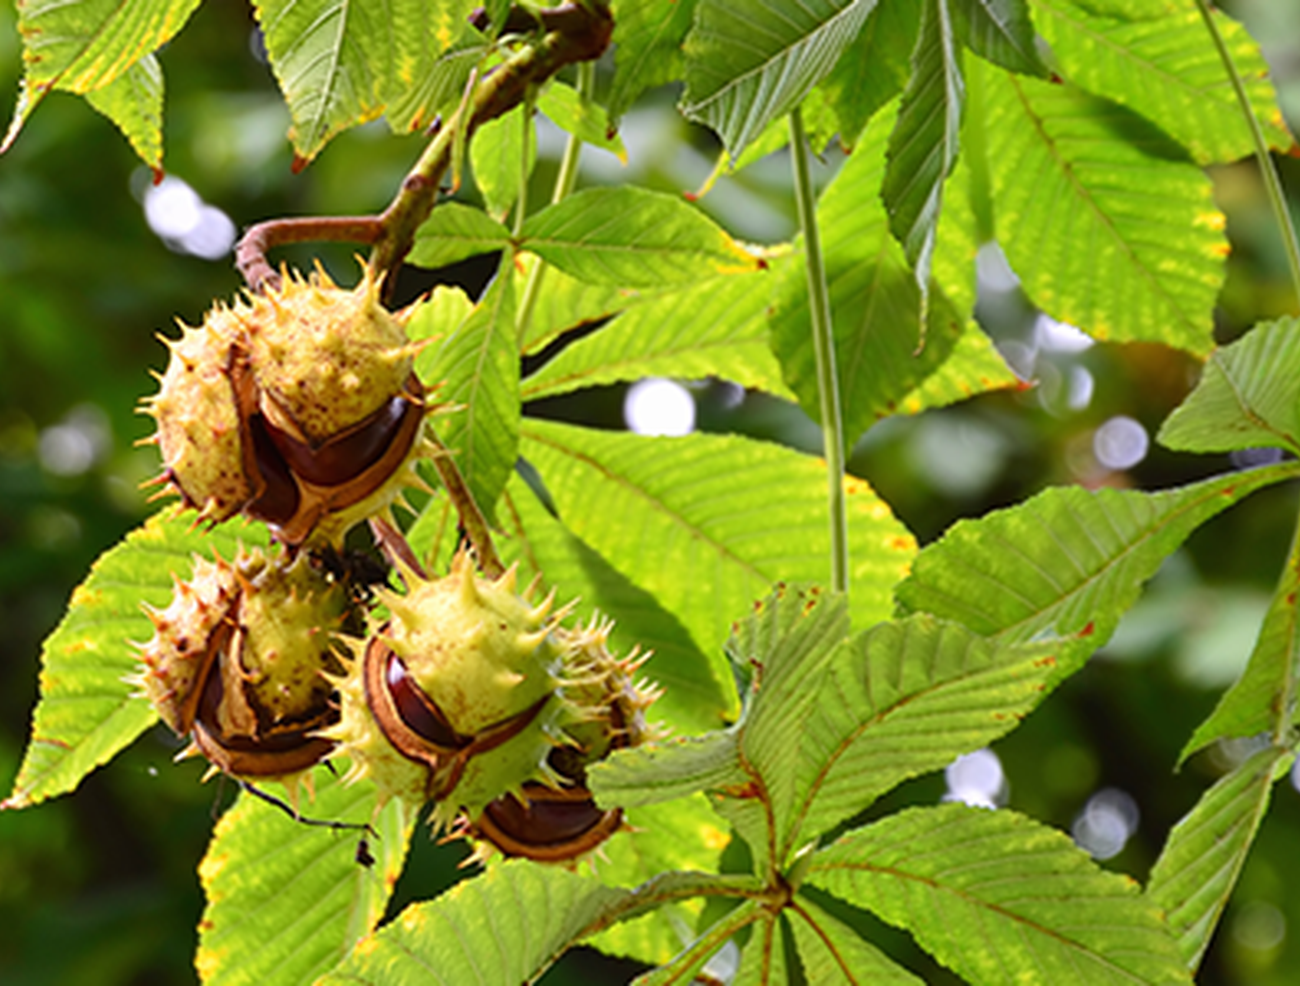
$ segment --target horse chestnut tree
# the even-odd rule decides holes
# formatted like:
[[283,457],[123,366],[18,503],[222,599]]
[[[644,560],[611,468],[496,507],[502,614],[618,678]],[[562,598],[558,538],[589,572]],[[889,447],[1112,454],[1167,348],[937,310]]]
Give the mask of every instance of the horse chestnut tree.
[[[267,59],[290,113],[295,172],[304,170],[335,135],[382,116],[394,134],[423,134],[423,147],[376,215],[274,217],[247,228],[235,254],[244,292],[166,342],[168,361],[141,407],[154,426],[161,508],[97,562],[45,646],[30,744],[4,809],[40,810],[159,721],[241,789],[198,868],[207,900],[194,964],[204,982],[532,982],[578,942],[642,964],[648,982],[914,982],[935,961],[971,983],[1190,982],[1233,889],[1275,780],[1294,756],[1296,551],[1292,553],[1244,676],[1185,745],[1184,757],[1223,738],[1258,737],[1170,832],[1146,884],[1101,868],[1065,834],[1016,810],[944,802],[883,811],[880,797],[1006,735],[1109,639],[1146,581],[1197,527],[1253,492],[1299,475],[1300,330],[1286,317],[1217,347],[1213,319],[1230,252],[1208,167],[1253,155],[1276,190],[1269,150],[1293,150],[1256,41],[1205,2],[1058,0],[575,0],[554,6],[430,0],[387,6],[253,0]],[[1158,436],[1175,453],[1281,447],[1293,457],[1168,489],[1061,486],[949,529],[923,549],[883,496],[845,469],[846,450],[874,422],[1025,386],[974,320],[976,251],[996,241],[1034,306],[1100,341],[1162,345],[1205,363],[1204,375]],[[160,54],[198,3],[160,0],[118,4],[21,2],[24,85],[5,148],[51,90],[83,94],[162,176]],[[729,432],[652,437],[535,417],[532,401],[655,376],[720,379],[800,405],[821,427],[821,456]],[[689,197],[626,183],[577,187],[584,144],[625,156],[619,123],[651,88],[675,82],[680,113],[718,141],[717,172]],[[703,209],[711,185],[779,151],[799,229],[788,242],[745,243]],[[413,838],[471,842],[458,887],[385,914]],[[399,273],[499,254],[481,295],[441,283],[395,305]],[[330,242],[366,251],[354,286],[273,259],[285,245]],[[549,201],[528,198],[538,113],[568,134]],[[817,192],[809,160],[830,146],[835,175]],[[876,939],[879,920],[908,932],[920,951]]]

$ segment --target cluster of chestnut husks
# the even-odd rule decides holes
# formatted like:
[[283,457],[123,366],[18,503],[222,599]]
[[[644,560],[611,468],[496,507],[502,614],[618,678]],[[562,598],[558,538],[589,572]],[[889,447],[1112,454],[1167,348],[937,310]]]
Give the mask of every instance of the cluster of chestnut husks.
[[146,411],[156,420],[164,483],[204,522],[216,523],[238,514],[268,525],[275,547],[240,553],[233,561],[198,559],[166,609],[148,609],[155,635],[140,646],[140,669],[133,679],[167,724],[220,771],[245,780],[280,779],[294,796],[302,773],[332,755],[350,760],[349,779],[372,778],[382,803],[393,796],[430,810],[435,828],[460,831],[511,854],[558,862],[583,854],[620,828],[621,812],[599,809],[586,786],[586,765],[647,737],[644,711],[656,693],[633,682],[637,659],[616,659],[607,651],[608,624],[568,629],[549,598],[535,604],[516,591],[514,570],[493,580],[480,576],[469,553],[459,552],[445,578],[426,578],[408,548],[395,554],[404,592],[371,574],[361,581],[342,560],[342,536],[367,518],[401,540],[390,520],[375,521],[415,478],[414,461],[431,452],[425,387],[416,376],[403,320],[381,307],[377,284],[368,269],[355,290],[340,290],[320,271],[307,279],[285,275],[282,288],[212,310],[199,328],[184,328]]

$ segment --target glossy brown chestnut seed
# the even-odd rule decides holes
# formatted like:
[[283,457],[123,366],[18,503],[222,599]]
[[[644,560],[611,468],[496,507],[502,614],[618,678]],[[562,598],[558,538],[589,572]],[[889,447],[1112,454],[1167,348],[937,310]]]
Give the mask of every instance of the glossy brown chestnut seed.
[[617,831],[622,822],[621,809],[600,810],[588,790],[580,787],[554,789],[531,782],[523,785],[524,801],[509,794],[493,801],[472,825],[474,835],[489,841],[505,855],[523,857],[542,862],[561,862],[577,858],[593,850]]
[[323,486],[336,486],[353,479],[376,462],[396,438],[403,433],[403,419],[409,415],[421,416],[423,410],[414,395],[404,392],[393,397],[369,417],[316,447],[299,440],[267,421],[267,431],[288,468],[293,474],[310,483]]

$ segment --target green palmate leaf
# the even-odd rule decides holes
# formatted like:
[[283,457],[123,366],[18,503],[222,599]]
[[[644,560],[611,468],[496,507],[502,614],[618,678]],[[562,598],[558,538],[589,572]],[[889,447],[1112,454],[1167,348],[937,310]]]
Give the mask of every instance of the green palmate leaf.
[[[112,0],[86,0],[74,4],[55,0],[28,0],[18,6],[18,28],[24,42],[22,91],[8,132],[0,146],[0,154],[11,145],[29,115],[49,91],[56,89],[85,95],[108,86],[177,33],[198,5],[199,0],[166,0],[145,4],[125,4]],[[148,149],[158,130],[145,125],[142,93],[157,88],[160,103],[161,83],[156,64],[144,72],[158,78],[155,83],[138,75],[109,94],[100,96],[92,103],[117,123],[148,164],[157,168],[157,160],[141,151],[140,139]]]
[[[1056,671],[1057,642],[1009,646],[979,637],[957,624],[915,617],[876,626],[836,654],[828,676],[807,689],[814,697],[800,722],[786,716],[769,727],[773,737],[796,749],[796,756],[784,755],[785,785],[771,784],[780,845],[792,850],[866,808],[879,796],[906,779],[943,767],[957,756],[978,749],[1013,729],[1045,696]],[[784,804],[777,798],[778,789],[788,797]]]
[[173,573],[186,580],[190,577],[193,554],[210,557],[213,550],[228,558],[237,554],[239,543],[265,544],[265,535],[258,529],[230,523],[205,533],[194,530],[192,517],[179,516],[169,507],[154,516],[97,560],[88,578],[73,593],[66,616],[44,643],[42,656],[41,697],[34,713],[31,738],[12,793],[2,805],[9,808],[25,807],[73,790],[87,773],[106,762],[158,719],[149,702],[135,695],[137,688],[123,680],[139,670],[137,650],[130,641],[146,642],[154,633],[142,604],[165,608],[173,593]]
[[1289,318],[1259,325],[1237,341],[1216,351],[1206,364],[1197,387],[1163,424],[1157,439],[1172,450],[1195,452],[1219,452],[1257,447],[1280,446],[1300,453],[1300,320]]
[[[636,887],[666,871],[716,872],[722,852],[730,838],[703,796],[698,795],[671,803],[633,808],[625,812],[627,827],[602,846],[594,868],[602,881],[610,886]],[[591,940],[593,946],[606,953],[632,958],[653,965],[663,965],[679,952],[683,944],[684,929],[695,927],[705,905],[702,897],[662,906],[639,918],[614,925]]]
[[925,949],[968,981],[982,984],[1051,983],[1055,986],[1137,983],[1164,984],[1192,982],[1159,911],[1129,877],[1101,870],[1063,834],[1007,810],[992,811],[948,805],[907,810],[850,833],[815,855],[806,882],[877,914],[886,922],[909,930]]
[[204,984],[309,983],[335,967],[378,922],[401,871],[415,818],[396,798],[376,814],[377,791],[372,783],[347,784],[337,775],[319,766],[315,772],[316,797],[301,800],[299,808],[307,818],[373,825],[376,835],[366,840],[375,863],[367,868],[356,861],[358,833],[301,824],[279,809],[246,794],[221,819],[199,871],[208,902],[200,927],[200,941],[195,963]]
[[615,751],[608,759],[589,768],[588,775],[590,786],[602,807],[646,805],[681,798],[697,792],[744,785],[748,780],[738,757],[738,732],[734,729],[695,736],[680,736],[654,741],[638,747]]
[[[1124,105],[1148,118],[1185,146],[1199,164],[1240,159],[1253,154],[1253,139],[1218,51],[1194,4],[1157,19],[1131,21],[1121,14],[1112,17],[1090,12],[1086,6],[1064,0],[1035,0],[1038,26],[1051,46],[1061,74],[1079,86]],[[1265,62],[1256,43],[1239,24],[1216,11],[1217,26],[1246,85],[1252,106],[1272,147],[1286,149],[1292,142],[1278,107]]]
[[584,100],[574,87],[556,81],[541,91],[537,101],[537,108],[559,127],[588,144],[615,154],[623,164],[627,164],[627,155],[621,139],[613,129],[607,110],[588,100]]
[[1101,647],[1143,584],[1196,527],[1259,488],[1296,476],[1300,466],[1290,463],[1236,473],[1157,493],[1103,489],[1091,491],[1076,487],[1050,489],[1017,506],[988,514],[977,521],[960,521],[916,558],[910,575],[898,588],[898,599],[905,612],[927,612],[962,623],[978,633],[1024,642],[1044,633],[1062,637],[1081,633],[1091,648]]
[[525,149],[524,132],[524,106],[520,106],[478,127],[470,146],[470,157],[475,182],[484,199],[488,212],[497,219],[503,219],[514,204],[519,193],[521,167],[531,174],[536,160],[535,141],[529,139]]
[[914,2],[885,2],[877,5],[871,12],[855,39],[846,47],[832,71],[821,84],[838,119],[841,141],[851,147],[872,116],[903,90],[911,74],[910,52],[915,48],[919,30],[922,5]]
[[680,106],[686,115],[715,129],[734,158],[774,120],[792,110],[833,67],[845,48],[852,42],[878,0],[801,0],[793,5],[785,0],[755,0],[744,4],[734,0],[699,0],[694,26],[686,41],[685,92]]
[[627,893],[556,867],[543,867],[529,861],[514,861],[491,867],[482,876],[460,883],[434,901],[409,906],[400,918],[371,935],[337,970],[321,979],[322,985],[350,983],[394,986],[440,982],[466,986],[500,986],[505,983],[530,983],[607,909],[627,897]]
[[[731,621],[778,581],[825,581],[828,574],[829,532],[825,517],[825,463],[780,447],[732,436],[693,435],[676,439],[601,432],[530,420],[525,425],[523,455],[538,469],[563,524],[679,618],[705,654],[719,661]],[[889,615],[888,590],[904,572],[916,548],[912,537],[863,481],[845,478],[850,544],[855,547],[850,577],[850,612],[855,622],[864,627]],[[780,489],[783,497],[773,500],[771,489]]]
[[[818,205],[818,215],[832,306],[837,369],[845,435],[850,442],[876,420],[903,408],[920,410],[922,394],[943,403],[1014,381],[966,315],[974,297],[970,277],[974,252],[968,206],[963,198],[955,196],[953,215],[945,215],[933,265],[936,286],[930,297],[924,348],[918,353],[921,294],[902,250],[889,232],[888,215],[877,197],[885,167],[885,145],[892,118],[884,114],[872,123]],[[771,318],[772,347],[781,364],[786,380],[810,416],[819,417],[819,395],[803,258],[779,272],[778,300]],[[952,359],[960,339],[975,335],[962,349],[983,354],[970,364]],[[942,382],[923,392],[917,389],[942,368]]]
[[[738,172],[776,151],[788,146],[790,141],[790,125],[788,117],[778,117],[770,122],[763,132],[751,141],[740,155],[733,157],[724,148],[720,152],[714,171],[696,195],[702,196],[710,190],[722,174]],[[799,106],[809,147],[816,153],[821,153],[838,131],[838,120],[827,96],[821,89],[812,89]]]
[[438,268],[474,256],[507,248],[510,240],[509,230],[482,210],[455,202],[444,202],[433,210],[428,220],[419,227],[407,262],[427,268]]
[[974,53],[1011,71],[1044,77],[1049,74],[1038,53],[1035,42],[1035,32],[1026,0],[949,0],[959,36]]
[[912,74],[901,101],[899,115],[889,140],[887,164],[881,194],[891,230],[903,247],[909,263],[914,266],[922,292],[928,291],[931,255],[940,214],[943,185],[956,161],[965,93],[948,0],[925,0],[917,43],[912,58]]
[[161,68],[154,55],[145,56],[104,87],[86,93],[87,103],[109,119],[120,129],[140,158],[160,176],[162,165],[162,115],[164,82]]
[[609,111],[612,118],[619,118],[644,90],[680,79],[682,66],[681,45],[690,28],[697,0],[677,0],[671,4],[658,0],[613,0],[615,57],[616,71],[609,95]]
[[1180,753],[1179,762],[1218,739],[1225,737],[1249,737],[1266,731],[1280,737],[1293,719],[1297,676],[1300,672],[1300,612],[1297,608],[1297,595],[1300,591],[1300,547],[1294,546],[1248,662],[1240,678],[1222,697],[1211,715],[1198,727]]
[[1216,782],[1171,832],[1168,841],[1152,871],[1146,893],[1150,900],[1165,911],[1170,929],[1176,937],[1184,961],[1191,970],[1197,968],[1230,895],[1268,805],[1271,789],[1280,769],[1289,763],[1292,755],[1273,746],[1254,754]]
[[525,580],[540,574],[545,585],[557,588],[561,604],[577,597],[581,602],[579,613],[593,619],[597,613],[617,616],[609,646],[618,654],[628,654],[638,648],[653,655],[640,672],[664,689],[664,694],[649,711],[649,718],[679,732],[693,733],[718,727],[738,712],[734,686],[730,677],[720,678],[679,621],[660,604],[554,519],[517,475],[510,478],[500,518],[511,537],[500,545],[504,560],[520,563]]
[[657,376],[692,379],[714,376],[783,396],[788,393],[768,343],[767,312],[775,280],[770,271],[759,272],[705,279],[682,290],[663,294],[631,307],[599,331],[570,345],[522,385],[525,400],[570,392],[580,388]]
[[761,263],[704,214],[678,197],[630,186],[585,189],[531,216],[524,225],[521,246],[574,277],[590,283],[624,287],[657,287],[665,284],[692,282],[712,274],[729,274],[759,269]]
[[972,62],[967,70],[980,73],[998,240],[1031,298],[1053,316],[1104,340],[1161,342],[1202,355],[1212,347],[1213,307],[1223,280],[1227,250],[1223,217],[1214,204],[1209,180],[1194,164],[1177,158],[1181,151],[1161,132],[1125,108],[1105,102],[1068,84],[1052,85]]
[[[515,301],[512,278],[499,275],[485,295],[451,334],[429,349],[427,380],[444,381],[437,398],[458,407],[436,421],[438,433],[453,455],[481,510],[490,515],[516,461],[519,435],[519,360],[514,328]],[[503,268],[508,268],[509,258],[503,260]]]
[[881,951],[862,939],[856,932],[805,897],[797,896],[786,912],[806,982],[826,986],[874,986],[878,984],[897,984],[901,986],[919,986],[923,981],[891,960]]
[[472,70],[493,50],[487,38],[468,25],[468,16],[477,4],[472,0],[408,0],[412,9],[396,13],[396,19],[410,25],[418,18],[425,18],[419,29],[401,31],[390,38],[392,57],[391,74],[383,81],[384,114],[391,128],[398,133],[426,129],[440,113],[446,113],[460,102]]

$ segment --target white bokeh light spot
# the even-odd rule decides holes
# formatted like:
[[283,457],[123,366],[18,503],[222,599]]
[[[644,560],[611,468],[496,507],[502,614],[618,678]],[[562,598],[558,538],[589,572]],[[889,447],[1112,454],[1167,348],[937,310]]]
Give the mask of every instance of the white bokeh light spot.
[[1108,469],[1119,470],[1130,468],[1143,460],[1149,448],[1149,437],[1144,427],[1131,417],[1120,415],[1111,418],[1099,427],[1093,437],[1093,452],[1098,462]]
[[948,789],[942,801],[959,801],[973,807],[994,808],[1004,801],[1006,794],[1006,779],[1000,760],[992,750],[983,748],[957,758],[944,770]]
[[1126,792],[1116,788],[1103,788],[1092,795],[1073,823],[1071,833],[1078,845],[1096,859],[1109,859],[1122,851],[1131,835],[1135,832],[1140,818],[1140,812],[1134,799]]
[[158,184],[147,187],[143,194],[143,206],[148,225],[171,249],[209,260],[217,260],[227,255],[233,247],[237,234],[236,226],[223,211],[206,203],[185,181],[174,176],[166,176]]
[[693,431],[695,422],[695,401],[688,390],[674,381],[658,378],[651,378],[634,383],[628,390],[624,405],[624,417],[629,429],[639,434],[651,436],[683,436]]

